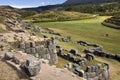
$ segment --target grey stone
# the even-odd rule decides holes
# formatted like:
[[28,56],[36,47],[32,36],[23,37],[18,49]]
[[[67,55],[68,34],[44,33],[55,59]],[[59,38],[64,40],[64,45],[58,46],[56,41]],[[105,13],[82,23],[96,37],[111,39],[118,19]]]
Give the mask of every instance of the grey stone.
[[35,48],[31,48],[31,52],[29,53],[34,54],[36,53],[36,49]]
[[68,63],[68,69],[72,69],[72,63]]
[[44,38],[48,38],[48,36],[47,35],[43,35]]
[[78,64],[74,63],[73,66],[75,68],[80,67]]
[[20,67],[25,71],[28,76],[35,76],[39,73],[40,69],[40,65],[41,65],[40,61],[36,58],[34,57],[29,58],[28,60],[26,60],[25,64],[24,64]]
[[78,52],[77,50],[73,49],[72,49],[68,52],[72,53],[72,54],[77,56]]
[[31,54],[31,50],[32,49],[28,48],[24,51],[28,54]]
[[5,59],[8,60],[9,60],[14,58],[14,54],[11,52],[6,52],[4,56]]
[[103,69],[102,75],[103,73],[102,77],[103,75],[104,80],[109,80],[109,71],[107,69]]
[[90,74],[89,72],[89,78],[93,78],[97,75],[96,74],[95,72],[91,72]]
[[30,48],[30,42],[25,42],[25,48]]
[[36,44],[35,46],[35,42],[30,42],[30,47],[31,47],[35,48]]
[[19,59],[18,59],[14,57],[12,61],[13,62],[16,64],[20,64],[20,63]]
[[88,53],[86,55],[86,59],[89,60],[94,60],[95,58],[96,57],[92,54]]
[[25,43],[21,43],[20,45],[20,49],[25,49]]
[[91,68],[92,67],[88,66],[87,65],[86,72],[91,72]]
[[84,71],[79,68],[81,67],[77,67],[76,69],[75,67],[75,70],[81,78],[82,77],[84,76]]
[[118,54],[116,54],[115,57],[116,60],[120,61],[120,55]]

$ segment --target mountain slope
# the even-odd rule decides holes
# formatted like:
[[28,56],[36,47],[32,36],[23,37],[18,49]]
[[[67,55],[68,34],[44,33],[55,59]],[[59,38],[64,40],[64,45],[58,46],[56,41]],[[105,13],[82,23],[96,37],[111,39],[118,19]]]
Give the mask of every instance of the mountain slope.
[[83,4],[94,3],[98,3],[110,1],[111,0],[68,0],[64,3],[62,4]]

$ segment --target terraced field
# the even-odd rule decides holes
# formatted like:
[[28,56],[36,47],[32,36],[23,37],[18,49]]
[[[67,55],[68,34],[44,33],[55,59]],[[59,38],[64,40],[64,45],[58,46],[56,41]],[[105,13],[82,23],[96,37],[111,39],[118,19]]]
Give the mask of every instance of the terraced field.
[[109,27],[117,29],[120,29],[120,16],[116,15],[116,16],[106,19],[102,24]]
[[[119,36],[120,31],[112,28],[106,27],[101,24],[103,20],[104,20],[109,17],[96,17],[98,18],[83,20],[72,21],[58,22],[44,22],[36,23],[41,27],[47,27],[64,35],[65,36],[71,36],[73,41],[74,42],[80,40],[86,41],[91,43],[95,43],[100,45],[103,46],[105,51],[111,53],[117,54],[120,53],[120,45],[119,47],[120,41],[120,34]],[[73,47],[77,49],[81,52],[83,51],[85,47],[77,45],[78,44],[68,43],[62,43],[60,42],[61,45],[65,48],[69,49]],[[107,33],[107,37],[106,35]]]

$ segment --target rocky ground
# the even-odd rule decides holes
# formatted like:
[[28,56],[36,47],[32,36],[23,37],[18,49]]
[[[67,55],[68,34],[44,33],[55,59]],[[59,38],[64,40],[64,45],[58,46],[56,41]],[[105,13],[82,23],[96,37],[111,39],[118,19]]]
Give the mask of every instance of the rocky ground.
[[[54,41],[49,38],[42,38],[34,35],[30,33],[28,33],[30,32],[24,29],[26,28],[22,26],[30,26],[31,23],[27,23],[27,25],[23,24],[20,18],[20,15],[14,12],[7,10],[2,10],[4,11],[0,11],[1,15],[0,16],[1,17],[5,19],[3,22],[5,23],[3,25],[2,23],[0,24],[1,28],[2,28],[8,31],[9,32],[1,33],[0,34],[0,68],[0,79],[11,80],[29,80],[27,79],[36,80],[62,80],[60,79],[67,80],[83,80],[83,79],[72,73],[69,70],[65,69],[56,68],[56,67],[49,64],[49,61],[52,60],[52,62],[58,61],[57,60],[57,55],[54,59],[55,54],[52,54],[55,52],[54,45]],[[47,53],[43,50],[44,53],[36,57],[33,56],[31,50],[34,52],[34,49],[38,47],[42,47],[41,48],[47,50]],[[22,48],[20,49],[26,48],[24,49],[30,52],[29,54],[25,52],[19,50],[18,47],[19,46],[10,45],[17,42],[19,42],[19,43],[16,44],[19,45],[21,44],[21,42],[25,42],[25,46],[22,45]],[[37,42],[43,42],[41,41],[46,41],[45,44],[43,45],[39,45]],[[49,60],[44,60],[38,59],[38,57],[49,58]],[[31,43],[32,42],[36,42],[35,44]],[[47,40],[48,40],[50,41],[47,42]],[[42,44],[44,43],[40,43]],[[40,50],[39,51],[40,53]]]
[[[48,28],[40,30],[41,29],[32,23],[28,22],[23,22],[20,17],[20,15],[10,10],[4,10],[0,12],[1,13],[0,17],[4,18],[4,23],[0,23],[1,28],[2,28],[8,31],[9,32],[0,33],[0,64],[1,62],[0,68],[1,66],[0,73],[0,79],[13,80],[19,79],[26,80],[30,79],[31,80],[62,80],[60,79],[67,80],[86,80],[84,79],[91,80],[110,80],[110,78],[109,69],[114,72],[114,67],[110,67],[111,63],[107,63],[107,59],[102,61],[100,57],[108,58],[118,60],[120,60],[120,56],[119,55],[109,54],[104,52],[103,47],[97,44],[88,42],[82,41],[73,42],[73,44],[81,45],[82,46],[87,46],[91,48],[85,50],[83,51],[87,54],[81,55],[78,50],[75,49],[67,50],[63,48],[58,44],[56,43],[56,39],[62,42],[66,43],[72,41],[72,40],[71,36],[65,36]],[[59,63],[58,56],[63,59],[69,62],[65,64],[63,68],[56,68],[55,64]],[[42,37],[39,36],[34,33],[42,33]],[[49,37],[48,35],[43,35],[45,34],[49,34],[53,37]],[[56,35],[60,37],[54,37],[52,36],[57,36]],[[98,57],[95,56],[100,56]]]

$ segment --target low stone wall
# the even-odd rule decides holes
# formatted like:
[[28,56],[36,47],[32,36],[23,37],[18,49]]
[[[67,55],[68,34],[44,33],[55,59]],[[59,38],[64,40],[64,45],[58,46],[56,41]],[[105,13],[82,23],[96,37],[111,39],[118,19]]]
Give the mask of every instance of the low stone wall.
[[120,55],[118,54],[110,54],[102,51],[104,50],[100,47],[96,47],[96,48],[89,49],[85,49],[84,51],[85,53],[89,53],[102,57],[104,57],[117,60],[118,61],[120,61]]
[[110,80],[109,69],[109,65],[105,63],[105,66],[103,67],[102,68],[101,64],[99,64],[88,66],[87,67],[85,71],[79,68],[76,68],[74,73],[81,77],[83,77],[88,80]]
[[56,64],[58,61],[56,50],[56,45],[54,39],[55,38],[52,38],[48,40],[43,42],[31,42],[33,41],[27,42],[23,42],[18,45],[19,50],[25,52],[25,53],[33,55],[38,58],[41,58],[49,60],[51,64]]
[[[59,56],[73,63],[73,65],[69,63],[70,64],[65,65],[65,67],[69,69],[73,68],[75,70],[73,72],[77,75],[84,78],[88,80],[109,80],[110,75],[109,74],[109,65],[106,63],[103,64],[105,65],[99,64],[93,64],[95,65],[91,64],[90,66],[86,66],[86,62],[90,61],[95,59],[95,58],[94,54],[88,53],[87,52],[86,56],[81,56],[77,54],[79,54],[77,50],[73,49],[69,50],[71,51],[66,51],[69,53],[64,53],[64,50],[61,48],[59,48],[58,55]],[[82,67],[86,68],[84,69],[80,67]]]

